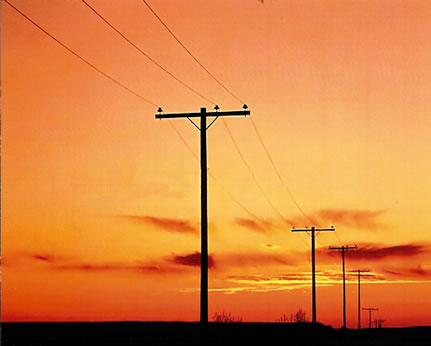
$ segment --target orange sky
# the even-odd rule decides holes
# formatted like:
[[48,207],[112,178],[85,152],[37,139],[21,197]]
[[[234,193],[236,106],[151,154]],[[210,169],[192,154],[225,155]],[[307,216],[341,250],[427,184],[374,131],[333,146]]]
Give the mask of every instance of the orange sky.
[[[338,327],[342,324],[341,259],[326,250],[329,245],[357,244],[361,249],[347,257],[346,269],[369,268],[371,272],[361,288],[363,307],[379,307],[376,317],[383,318],[386,326],[430,325],[431,251],[430,183],[431,167],[430,119],[431,97],[430,1],[260,1],[196,0],[183,1],[153,0],[149,4],[193,53],[219,79],[250,106],[252,117],[283,179],[301,208],[321,226],[335,225],[336,233],[320,234],[317,240],[318,321]],[[1,10],[2,164],[1,226],[2,248],[2,321],[45,320],[199,320],[199,268],[194,265],[198,259],[200,216],[199,164],[167,121],[154,120],[155,109],[84,64],[3,2]],[[309,237],[304,234],[291,234],[290,228],[310,226],[278,179],[249,118],[230,118],[225,120],[261,187],[283,219],[275,211],[261,193],[239,155],[221,119],[208,132],[208,165],[217,180],[209,179],[209,247],[214,265],[210,270],[209,315],[227,310],[246,321],[272,321],[303,308],[311,319]],[[214,106],[188,90],[141,55],[79,1],[41,0],[10,0],[12,4],[70,48],[115,79],[169,112],[194,112]],[[88,0],[91,5],[158,63],[225,110],[241,109],[242,104],[220,87],[180,47],[140,0],[114,1]],[[195,153],[199,153],[199,133],[184,119],[171,121]],[[348,326],[357,327],[355,277],[347,284]],[[232,200],[231,195],[258,219],[252,217]],[[369,318],[363,313],[364,326]]]

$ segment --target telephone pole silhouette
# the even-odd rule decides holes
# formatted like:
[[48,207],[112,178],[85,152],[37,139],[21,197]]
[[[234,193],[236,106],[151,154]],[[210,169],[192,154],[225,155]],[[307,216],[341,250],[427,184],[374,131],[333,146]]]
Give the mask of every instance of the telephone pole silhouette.
[[371,272],[367,269],[360,269],[356,270],[352,270],[349,272],[353,273],[357,273],[358,275],[358,329],[361,329],[361,273],[367,273]]
[[[178,113],[162,114],[163,110],[159,107],[155,116],[156,119],[164,119],[187,118],[200,132],[200,146],[201,188],[201,279],[200,302],[200,322],[204,324],[208,323],[208,209],[207,166],[207,131],[218,118],[224,116],[246,116],[251,114],[244,103],[242,111],[227,111],[219,112],[219,105],[214,106],[215,112],[207,112],[206,108],[201,108],[200,112],[192,113]],[[191,118],[200,118],[200,126],[198,126]],[[215,118],[210,122],[207,126],[207,118]]]
[[341,251],[342,257],[343,279],[343,328],[346,328],[346,307],[345,288],[345,251],[350,250],[357,249],[357,248],[356,244],[355,246],[349,246],[333,247],[329,247],[330,250],[337,250]]
[[332,226],[331,228],[325,229],[316,229],[314,226],[310,228],[312,229],[304,228],[306,229],[296,229],[293,227],[291,231],[294,232],[307,232],[311,231],[311,247],[312,269],[312,323],[316,323],[316,293],[315,270],[315,232],[330,231],[335,231],[334,227]]
[[372,311],[376,311],[380,309],[377,308],[363,308],[363,310],[368,310],[369,312],[369,327],[371,330],[371,320],[372,322],[371,317]]
[[382,324],[385,320],[383,319],[377,319],[373,321],[375,324],[375,328],[381,328]]

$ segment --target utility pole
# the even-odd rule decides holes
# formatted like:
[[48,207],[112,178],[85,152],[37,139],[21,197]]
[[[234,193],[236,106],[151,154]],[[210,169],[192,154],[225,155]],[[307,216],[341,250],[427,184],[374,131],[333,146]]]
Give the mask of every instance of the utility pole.
[[340,250],[342,255],[342,259],[343,277],[343,328],[346,328],[346,308],[345,289],[345,251],[350,250],[357,249],[357,248],[356,244],[355,246],[349,246],[333,247],[329,247],[330,250]]
[[[201,279],[200,302],[200,322],[204,324],[208,323],[208,207],[207,202],[208,200],[207,185],[207,131],[214,122],[221,116],[245,116],[250,115],[247,105],[243,105],[243,111],[229,111],[219,112],[219,105],[214,106],[215,112],[207,112],[206,108],[201,108],[200,112],[192,113],[178,113],[162,114],[163,110],[159,107],[158,112],[155,116],[156,119],[163,119],[186,118],[200,131],[200,135],[201,187]],[[198,126],[191,118],[200,118],[200,126]],[[207,118],[213,118],[211,122],[207,126]]]
[[357,273],[358,281],[358,329],[361,329],[361,311],[360,294],[360,281],[361,273],[368,272],[370,271],[368,270],[363,270],[357,269],[359,270],[354,270],[350,271],[353,273]]
[[369,312],[369,327],[371,330],[371,320],[372,322],[371,317],[372,311],[376,311],[380,309],[377,308],[363,308],[363,310],[368,310]]
[[314,226],[310,228],[312,229],[304,228],[306,229],[296,229],[293,227],[291,231],[294,232],[307,232],[311,231],[311,248],[312,270],[312,323],[316,323],[317,322],[316,311],[316,293],[315,270],[315,232],[330,231],[335,231],[334,227],[332,225],[331,228],[325,229],[316,229]]
[[382,324],[385,320],[383,319],[376,319],[375,321],[374,319],[375,327],[376,328],[381,328]]

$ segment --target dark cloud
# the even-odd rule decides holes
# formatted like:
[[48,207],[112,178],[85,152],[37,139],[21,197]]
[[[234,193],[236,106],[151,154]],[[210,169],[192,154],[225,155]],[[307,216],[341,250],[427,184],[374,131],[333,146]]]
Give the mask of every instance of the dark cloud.
[[47,262],[52,262],[53,260],[54,259],[48,256],[36,254],[32,255],[32,257],[33,259],[42,261]]
[[392,268],[386,269],[384,271],[385,273],[393,276],[412,277],[431,278],[431,268],[429,269],[424,269],[420,264],[416,267]]
[[25,253],[14,255],[15,261],[14,263],[23,264],[21,260],[24,260],[27,266],[30,263],[45,263],[45,268],[53,270],[73,271],[92,272],[125,271],[123,272],[153,273],[178,273],[183,271],[175,266],[170,266],[161,261],[142,262],[138,261],[132,262],[100,262],[84,261],[80,260],[75,257],[68,257],[55,254]]
[[197,235],[198,233],[197,228],[192,225],[189,221],[185,220],[180,220],[176,219],[166,218],[151,216],[129,215],[122,215],[121,217],[125,218],[131,221],[138,223],[150,225],[157,227],[159,229],[169,232],[185,233],[189,233]]
[[[391,257],[410,257],[419,255],[425,253],[429,252],[428,246],[424,245],[414,244],[406,244],[390,246],[380,245],[382,244],[358,243],[358,249],[354,250],[346,251],[345,256],[350,259],[363,260],[371,260],[369,261],[382,260]],[[325,248],[321,248],[316,251],[321,255],[324,255],[332,257],[339,256],[339,251],[332,251]]]
[[[201,264],[201,255],[199,252],[195,252],[191,254],[181,255],[175,255],[171,258],[168,258],[168,261],[177,264],[189,266],[194,266],[199,267]],[[208,255],[208,268],[213,268],[215,267],[215,263],[214,259],[212,255]]]
[[263,244],[262,246],[266,249],[275,250],[281,247],[279,245],[269,244]]
[[95,272],[114,271],[126,271],[147,272],[158,273],[162,272],[166,272],[166,269],[160,268],[159,266],[149,265],[136,264],[118,263],[99,263],[83,262],[81,263],[75,263],[56,265],[52,266],[52,269],[60,270],[81,271]]
[[24,253],[20,255],[18,255],[18,257],[29,258],[36,261],[51,264],[65,262],[76,259],[74,257],[70,257],[51,254],[43,253]]
[[410,244],[391,246],[381,246],[369,244],[359,244],[357,250],[347,252],[346,255],[350,258],[357,259],[374,260],[383,259],[387,257],[409,257],[418,255],[426,252],[426,247],[423,245]]
[[412,275],[423,276],[431,276],[431,270],[426,270],[421,267],[422,266],[417,266],[419,267],[409,269],[409,273],[414,274]]

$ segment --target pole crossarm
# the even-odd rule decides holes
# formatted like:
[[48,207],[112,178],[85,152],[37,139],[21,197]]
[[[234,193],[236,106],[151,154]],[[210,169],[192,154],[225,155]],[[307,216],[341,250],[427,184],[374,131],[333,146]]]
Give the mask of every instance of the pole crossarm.
[[[163,119],[184,118],[192,118],[197,117],[201,118],[202,114],[201,112],[194,112],[192,113],[166,113],[168,114],[157,113],[155,116],[156,119]],[[207,112],[205,113],[206,117],[210,117],[231,116],[246,116],[250,115],[250,111],[248,110],[241,110],[239,111],[223,111]]]
[[340,251],[355,249],[359,248],[355,245],[356,246],[347,246],[335,247],[331,247],[330,245],[329,249],[332,250],[342,250]]
[[294,232],[309,232],[313,230],[317,232],[328,231],[335,231],[335,228],[321,228],[323,229],[313,228],[314,227],[310,228],[298,229],[293,227],[291,231]]
[[368,269],[359,269],[357,270],[351,270],[348,272],[353,273],[361,273],[372,272]]

